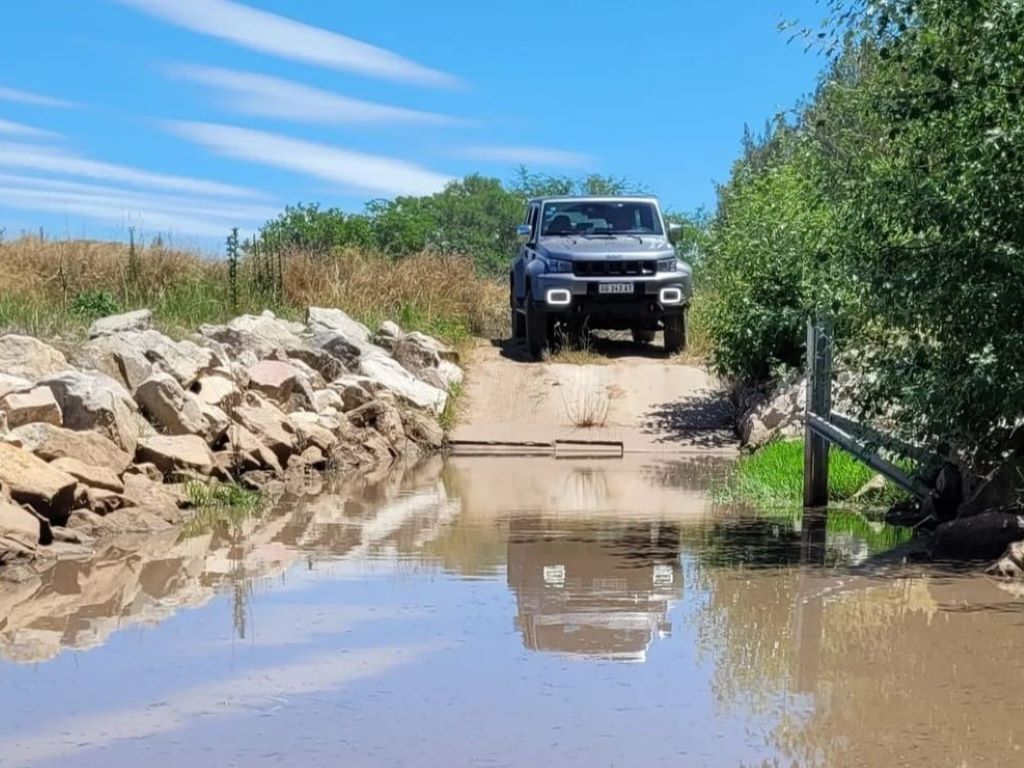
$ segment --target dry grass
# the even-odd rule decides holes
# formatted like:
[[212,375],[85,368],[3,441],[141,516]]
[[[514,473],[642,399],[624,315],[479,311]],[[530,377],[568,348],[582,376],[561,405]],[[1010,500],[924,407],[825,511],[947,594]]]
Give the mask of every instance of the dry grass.
[[186,334],[205,322],[222,322],[237,314],[270,308],[284,316],[297,317],[309,305],[339,307],[373,327],[385,319],[395,320],[406,329],[423,331],[459,344],[473,335],[501,336],[507,329],[507,288],[497,282],[477,275],[468,259],[425,254],[396,261],[371,253],[344,251],[327,258],[312,259],[301,253],[284,254],[281,295],[258,289],[251,262],[241,262],[237,305],[232,306],[227,262],[190,251],[167,248],[159,243],[136,247],[134,259],[127,244],[89,241],[49,241],[26,237],[0,244],[0,332],[17,331],[42,336],[77,337],[95,317],[80,311],[83,298],[102,294],[104,302],[121,310],[149,307],[161,328],[174,335]]
[[595,386],[588,386],[585,382],[574,387],[567,393],[565,389],[562,390],[563,405],[566,416],[573,426],[583,429],[604,427],[608,422],[611,406],[611,396],[607,391]]

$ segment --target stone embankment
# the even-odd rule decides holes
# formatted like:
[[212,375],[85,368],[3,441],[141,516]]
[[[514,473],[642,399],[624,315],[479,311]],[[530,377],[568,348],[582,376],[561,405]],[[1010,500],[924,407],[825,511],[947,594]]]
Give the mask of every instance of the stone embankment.
[[97,540],[111,534],[167,530],[192,516],[186,482],[234,482],[256,489],[313,472],[375,466],[440,450],[444,436],[437,419],[445,409],[451,387],[463,379],[455,353],[437,340],[385,322],[375,333],[337,309],[309,308],[305,323],[290,322],[268,313],[241,316],[222,326],[202,326],[192,338],[176,341],[153,329],[150,312],[143,310],[96,321],[83,344],[59,349],[29,336],[0,335],[0,564],[39,557],[86,554]]

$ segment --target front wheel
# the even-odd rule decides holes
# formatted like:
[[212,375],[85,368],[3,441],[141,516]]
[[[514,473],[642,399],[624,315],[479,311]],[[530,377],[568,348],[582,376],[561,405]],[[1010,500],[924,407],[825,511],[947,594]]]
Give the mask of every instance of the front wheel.
[[647,344],[652,343],[655,339],[655,331],[634,327],[632,330],[632,338],[635,344]]
[[669,354],[676,354],[686,350],[688,339],[688,310],[684,310],[681,314],[664,317],[663,321],[664,329],[664,343],[665,351]]
[[525,334],[530,355],[537,360],[542,360],[548,355],[550,348],[550,338],[548,318],[545,314],[537,311],[534,307],[532,293],[526,296]]

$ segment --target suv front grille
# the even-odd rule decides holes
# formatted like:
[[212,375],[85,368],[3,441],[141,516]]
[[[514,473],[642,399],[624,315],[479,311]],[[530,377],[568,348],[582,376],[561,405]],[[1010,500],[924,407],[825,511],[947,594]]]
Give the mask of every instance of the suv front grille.
[[581,277],[634,276],[656,275],[656,260],[600,261],[594,261],[573,261],[573,267],[574,275]]

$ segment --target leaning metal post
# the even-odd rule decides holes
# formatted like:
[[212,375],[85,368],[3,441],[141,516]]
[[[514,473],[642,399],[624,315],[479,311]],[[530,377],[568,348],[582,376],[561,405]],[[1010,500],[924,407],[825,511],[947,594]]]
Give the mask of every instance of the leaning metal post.
[[830,419],[831,407],[832,352],[832,327],[828,322],[811,319],[808,323],[807,348],[807,395],[805,427],[804,498],[804,508],[819,508],[827,505],[828,497],[829,441],[812,429],[810,416],[815,415],[826,420]]

